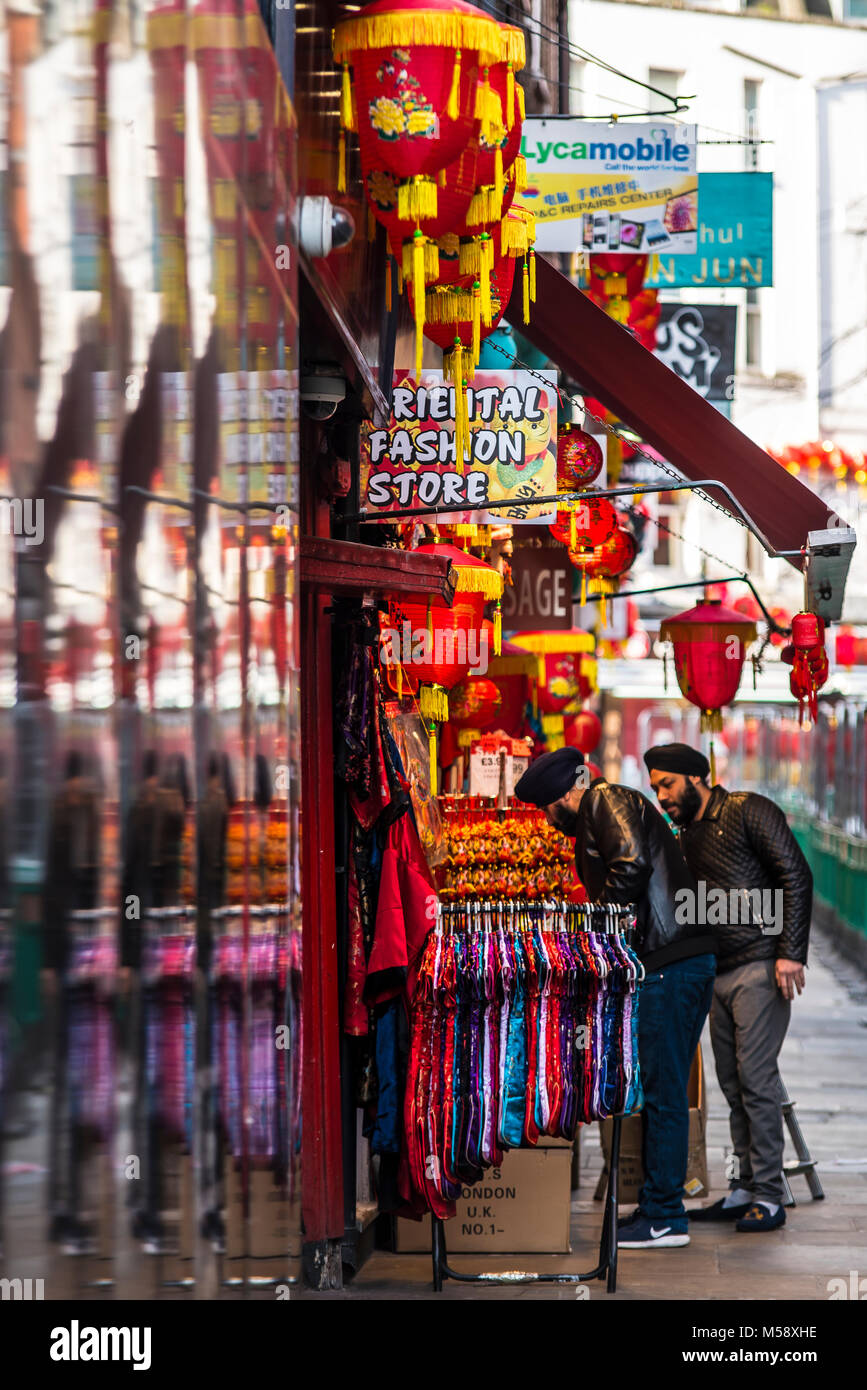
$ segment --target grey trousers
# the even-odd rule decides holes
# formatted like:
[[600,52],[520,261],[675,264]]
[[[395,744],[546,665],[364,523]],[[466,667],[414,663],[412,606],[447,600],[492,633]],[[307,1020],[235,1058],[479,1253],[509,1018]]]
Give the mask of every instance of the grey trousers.
[[783,1200],[782,1173],[784,1142],[782,1108],[783,1089],[776,1060],[788,1029],[791,1007],[775,984],[774,960],[760,960],[717,975],[710,1015],[710,1030],[718,1080],[729,1105],[731,1137],[737,1162],[730,1177],[730,1188],[743,1187],[757,1197],[780,1204]]

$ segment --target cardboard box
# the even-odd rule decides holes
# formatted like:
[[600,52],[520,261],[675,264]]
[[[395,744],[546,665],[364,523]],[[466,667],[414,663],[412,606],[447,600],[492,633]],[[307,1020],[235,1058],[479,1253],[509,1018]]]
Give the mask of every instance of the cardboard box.
[[[570,1214],[572,1145],[567,1141],[552,1141],[548,1146],[506,1152],[501,1167],[488,1169],[478,1182],[466,1188],[457,1203],[457,1216],[445,1224],[446,1250],[456,1253],[472,1252],[483,1253],[568,1253],[570,1249]],[[429,1219],[418,1222],[398,1218],[396,1249],[402,1253],[430,1250],[431,1228]]]
[[[706,1149],[706,1130],[707,1122],[702,1053],[699,1044],[692,1064],[687,1090],[689,1106],[689,1145],[684,1195],[689,1198],[699,1198],[709,1194]],[[639,1191],[644,1181],[642,1157],[643,1119],[641,1114],[624,1117],[621,1129],[619,1183],[619,1201],[625,1204],[637,1202]],[[598,1201],[604,1197],[608,1176],[608,1167],[613,1121],[607,1120],[600,1123],[601,1142],[606,1162],[594,1195]]]

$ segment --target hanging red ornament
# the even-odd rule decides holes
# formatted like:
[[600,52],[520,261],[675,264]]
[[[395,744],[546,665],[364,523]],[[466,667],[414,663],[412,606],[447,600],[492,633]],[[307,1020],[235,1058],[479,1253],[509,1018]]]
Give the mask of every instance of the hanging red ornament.
[[597,715],[591,710],[583,710],[566,721],[564,729],[564,735],[567,745],[576,747],[586,755],[593,751],[598,745],[602,736],[602,724]]
[[[486,70],[504,57],[504,35],[496,21],[462,0],[378,0],[336,26],[333,38],[334,59],[343,69],[340,109],[341,133],[357,128],[363,173],[384,168],[399,180],[398,215],[408,219],[436,216],[438,204],[438,174],[455,161],[482,125],[490,125],[492,99]],[[339,169],[338,190],[345,188],[344,168]]]
[[458,744],[465,747],[475,739],[476,734],[490,726],[498,716],[502,703],[500,691],[494,681],[486,677],[467,677],[452,688],[449,697],[449,720],[460,732]]
[[[660,639],[673,642],[676,675],[682,695],[701,710],[701,728],[703,732],[720,732],[722,728],[722,708],[733,700],[739,685],[747,645],[757,637],[755,624],[716,601],[705,602],[664,622],[660,626]],[[711,741],[712,780],[716,779]]]
[[588,486],[596,480],[605,464],[600,444],[592,435],[574,425],[567,423],[560,428],[558,437],[557,460],[557,481],[558,491],[574,491]]

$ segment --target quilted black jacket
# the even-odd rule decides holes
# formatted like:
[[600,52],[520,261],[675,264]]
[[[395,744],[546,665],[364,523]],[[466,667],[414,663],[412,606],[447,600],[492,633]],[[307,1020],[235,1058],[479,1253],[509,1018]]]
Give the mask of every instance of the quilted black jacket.
[[716,951],[716,938],[706,926],[679,923],[674,895],[681,889],[696,890],[695,882],[674,837],[657,808],[640,791],[595,778],[580,800],[576,833],[576,868],[591,900],[624,905],[635,903],[637,918],[637,953],[647,969],[656,970],[675,960]]
[[[722,888],[731,904],[731,888],[740,891],[744,905],[736,912],[730,908],[714,929],[718,935],[718,974],[759,959],[785,958],[806,964],[812,903],[812,873],[782,811],[770,799],[755,793],[727,790],[716,785],[702,817],[681,829],[679,839],[685,857],[697,881],[705,880],[708,890]],[[782,889],[782,914],[775,914],[773,897],[764,899],[772,908],[768,922],[752,909],[759,904],[755,896],[748,910],[742,890]]]

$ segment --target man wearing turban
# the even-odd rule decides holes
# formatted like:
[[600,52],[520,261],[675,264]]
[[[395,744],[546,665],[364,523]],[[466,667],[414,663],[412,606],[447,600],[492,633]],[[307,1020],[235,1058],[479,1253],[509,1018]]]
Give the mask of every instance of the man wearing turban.
[[695,893],[695,883],[662,816],[645,796],[633,788],[610,784],[603,776],[590,780],[581,751],[569,746],[544,755],[531,764],[515,787],[515,796],[545,809],[547,821],[575,840],[576,869],[591,901],[634,906],[637,922],[636,951],[646,971],[640,994],[638,1039],[641,1076],[645,1094],[643,1152],[645,1178],[636,1211],[618,1227],[619,1248],[679,1247],[689,1243],[688,1224],[683,1198],[688,1152],[687,1082],[691,1063],[710,1006],[714,975],[714,937],[707,929],[677,922],[674,902],[679,892]]
[[693,907],[683,902],[693,921],[714,928],[718,942],[718,965],[710,1016],[711,1037],[719,1083],[729,1104],[734,1159],[728,1195],[706,1208],[691,1213],[691,1220],[735,1222],[741,1232],[766,1232],[784,1225],[782,1172],[784,1144],[782,1106],[783,1089],[776,1061],[788,1027],[792,998],[804,988],[812,898],[812,874],[781,810],[763,795],[730,791],[708,784],[709,763],[702,753],[681,743],[652,747],[644,757],[660,806],[680,828],[679,840],[686,862],[697,880],[698,896]]

